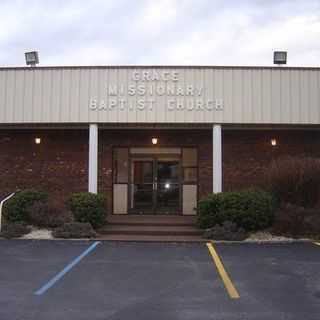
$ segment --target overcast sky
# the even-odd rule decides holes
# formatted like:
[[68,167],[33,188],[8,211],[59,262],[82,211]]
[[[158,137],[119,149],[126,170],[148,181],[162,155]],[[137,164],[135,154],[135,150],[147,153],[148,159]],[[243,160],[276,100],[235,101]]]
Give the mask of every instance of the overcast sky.
[[276,49],[288,50],[288,65],[320,66],[320,0],[189,0],[41,0],[0,0],[0,66],[17,66],[24,65],[24,52],[30,50],[38,50],[40,55],[40,65],[129,65],[134,64],[153,65],[272,65],[272,52]]

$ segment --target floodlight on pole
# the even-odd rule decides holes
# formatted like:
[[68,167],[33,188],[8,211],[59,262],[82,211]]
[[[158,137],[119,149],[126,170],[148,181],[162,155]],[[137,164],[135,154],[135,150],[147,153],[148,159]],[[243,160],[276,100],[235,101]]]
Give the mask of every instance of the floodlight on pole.
[[273,63],[277,65],[282,65],[287,63],[287,52],[285,51],[274,51],[274,57],[273,55],[274,60]]
[[25,52],[25,58],[26,64],[32,66],[30,67],[34,67],[39,63],[39,59],[38,52],[36,51],[31,51],[29,52]]

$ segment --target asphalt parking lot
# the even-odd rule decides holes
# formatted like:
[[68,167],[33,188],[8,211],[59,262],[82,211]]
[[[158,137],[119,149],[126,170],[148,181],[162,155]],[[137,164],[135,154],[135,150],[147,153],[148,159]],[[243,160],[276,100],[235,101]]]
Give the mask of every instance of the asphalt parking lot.
[[[113,319],[147,320],[170,319],[213,319],[217,320],[236,319],[267,319],[318,320],[320,313],[320,246],[312,243],[278,244],[213,244],[211,252],[205,243],[194,244],[97,242],[91,241],[60,241],[0,240],[0,320],[59,319],[78,320]],[[238,296],[230,296],[230,285]]]

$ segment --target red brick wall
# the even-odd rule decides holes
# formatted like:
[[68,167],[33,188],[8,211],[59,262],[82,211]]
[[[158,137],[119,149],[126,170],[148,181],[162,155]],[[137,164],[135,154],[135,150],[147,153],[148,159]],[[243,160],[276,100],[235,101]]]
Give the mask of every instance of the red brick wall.
[[[36,188],[48,191],[51,198],[59,207],[63,208],[65,201],[72,192],[87,191],[88,153],[88,130],[0,130],[0,198],[17,189]],[[159,138],[158,146],[199,146],[199,194],[204,195],[211,191],[211,178],[207,179],[211,174],[211,135],[210,131],[161,130],[156,132],[152,130],[99,130],[99,171],[98,184],[99,191],[107,194],[109,213],[112,207],[112,150],[113,146],[151,146],[151,139],[154,134]],[[34,140],[37,136],[41,137],[41,145],[36,145]]]
[[[0,196],[10,193],[16,189],[35,188],[49,191],[51,199],[57,203],[60,208],[71,192],[82,191],[87,191],[87,180],[88,134],[88,130],[0,130]],[[34,141],[35,137],[41,137],[41,144],[37,145]]]
[[[49,191],[51,198],[61,207],[72,192],[87,191],[88,151],[88,130],[75,130],[0,130],[0,198],[18,188],[37,188]],[[277,131],[259,130],[223,130],[223,190],[234,190],[253,185],[260,182],[268,166],[273,158],[284,155],[307,155],[320,157],[320,131],[303,131],[281,130]],[[111,210],[112,198],[112,146],[151,146],[151,139],[154,134],[159,140],[158,147],[198,146],[199,162],[199,194],[200,198],[211,192],[212,188],[212,130],[99,130],[99,192],[105,192],[108,198],[109,211]],[[270,140],[273,136],[279,141],[276,148],[271,147]],[[33,139],[37,136],[41,137],[42,141],[40,145],[35,144]]]
[[[223,189],[226,191],[239,189],[252,186],[262,181],[265,173],[272,160],[284,156],[309,156],[320,157],[320,131],[292,130],[231,130],[225,130],[223,133]],[[277,146],[271,147],[271,138],[277,139]]]

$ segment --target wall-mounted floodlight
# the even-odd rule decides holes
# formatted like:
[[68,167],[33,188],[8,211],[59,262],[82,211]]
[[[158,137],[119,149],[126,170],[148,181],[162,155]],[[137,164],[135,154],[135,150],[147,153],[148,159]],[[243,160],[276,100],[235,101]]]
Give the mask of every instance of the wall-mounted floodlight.
[[287,62],[287,52],[285,51],[275,51],[274,54],[274,64],[280,65],[288,63]]
[[36,51],[32,51],[30,52],[26,52],[25,54],[25,58],[26,64],[34,67],[35,66],[39,63],[39,61],[38,52]]

